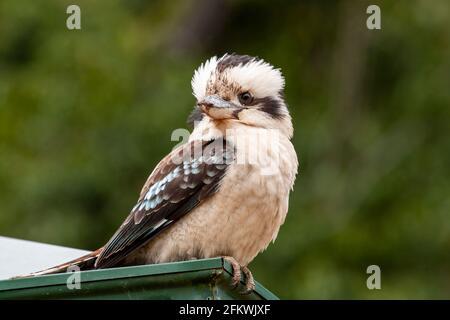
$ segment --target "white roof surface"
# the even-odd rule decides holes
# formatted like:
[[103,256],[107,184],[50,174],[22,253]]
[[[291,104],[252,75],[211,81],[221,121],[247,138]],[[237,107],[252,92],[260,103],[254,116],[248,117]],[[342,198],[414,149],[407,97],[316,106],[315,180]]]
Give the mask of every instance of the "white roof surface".
[[48,268],[71,260],[90,252],[88,251],[35,242],[5,237],[0,236],[0,280],[10,278],[14,276],[27,274]]

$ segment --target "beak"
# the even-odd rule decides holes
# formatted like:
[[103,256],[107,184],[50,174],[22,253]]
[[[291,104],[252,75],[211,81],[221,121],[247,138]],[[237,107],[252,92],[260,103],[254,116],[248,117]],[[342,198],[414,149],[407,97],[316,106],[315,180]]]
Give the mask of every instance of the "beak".
[[238,119],[238,114],[243,108],[229,101],[227,101],[216,95],[210,95],[212,96],[207,96],[197,104],[202,111],[202,112],[214,119],[220,120],[227,119]]

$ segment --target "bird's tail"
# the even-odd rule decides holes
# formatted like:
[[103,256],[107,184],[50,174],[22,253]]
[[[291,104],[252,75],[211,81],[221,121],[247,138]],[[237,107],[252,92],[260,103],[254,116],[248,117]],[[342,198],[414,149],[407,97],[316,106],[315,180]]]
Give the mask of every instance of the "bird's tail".
[[78,267],[81,271],[95,269],[94,265],[97,258],[100,254],[103,248],[97,250],[85,255],[65,263],[49,268],[44,270],[31,273],[27,275],[17,276],[12,279],[22,278],[26,278],[36,276],[54,274],[67,272],[69,268],[74,267]]

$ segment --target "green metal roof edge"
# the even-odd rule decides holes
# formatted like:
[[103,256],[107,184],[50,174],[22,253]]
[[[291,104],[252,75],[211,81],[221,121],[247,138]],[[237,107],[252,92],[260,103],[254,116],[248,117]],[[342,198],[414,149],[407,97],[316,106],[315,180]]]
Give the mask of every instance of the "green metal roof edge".
[[[211,258],[209,259],[203,259],[177,262],[156,264],[125,267],[104,269],[84,271],[80,272],[81,282],[87,282],[98,281],[122,278],[127,278],[144,276],[197,271],[213,269],[224,269],[228,274],[232,275],[232,266],[221,258]],[[60,273],[62,274],[45,275],[33,277],[3,280],[0,280],[0,292],[10,290],[14,290],[65,284],[70,273]],[[279,300],[279,298],[255,280],[255,292],[263,298],[269,300]]]
[[[140,276],[166,274],[193,271],[197,271],[211,269],[219,269],[223,267],[221,258],[208,259],[185,261],[178,262],[147,265],[102,269],[83,271],[80,274],[82,282],[88,282],[106,280],[118,278],[138,277]],[[45,275],[25,278],[11,279],[0,281],[0,291],[33,287],[39,287],[43,286],[64,284],[71,273],[61,273],[59,274]]]

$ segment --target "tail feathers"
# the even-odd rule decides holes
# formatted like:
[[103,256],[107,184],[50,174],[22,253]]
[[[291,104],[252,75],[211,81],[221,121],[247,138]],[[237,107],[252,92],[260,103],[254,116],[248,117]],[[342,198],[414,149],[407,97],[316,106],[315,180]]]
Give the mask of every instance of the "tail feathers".
[[31,273],[27,275],[19,276],[13,278],[13,279],[22,278],[26,278],[36,276],[53,274],[62,273],[68,272],[68,268],[74,267],[78,267],[81,271],[95,269],[95,262],[101,252],[103,248],[97,250],[68,262],[59,265],[40,271]]

